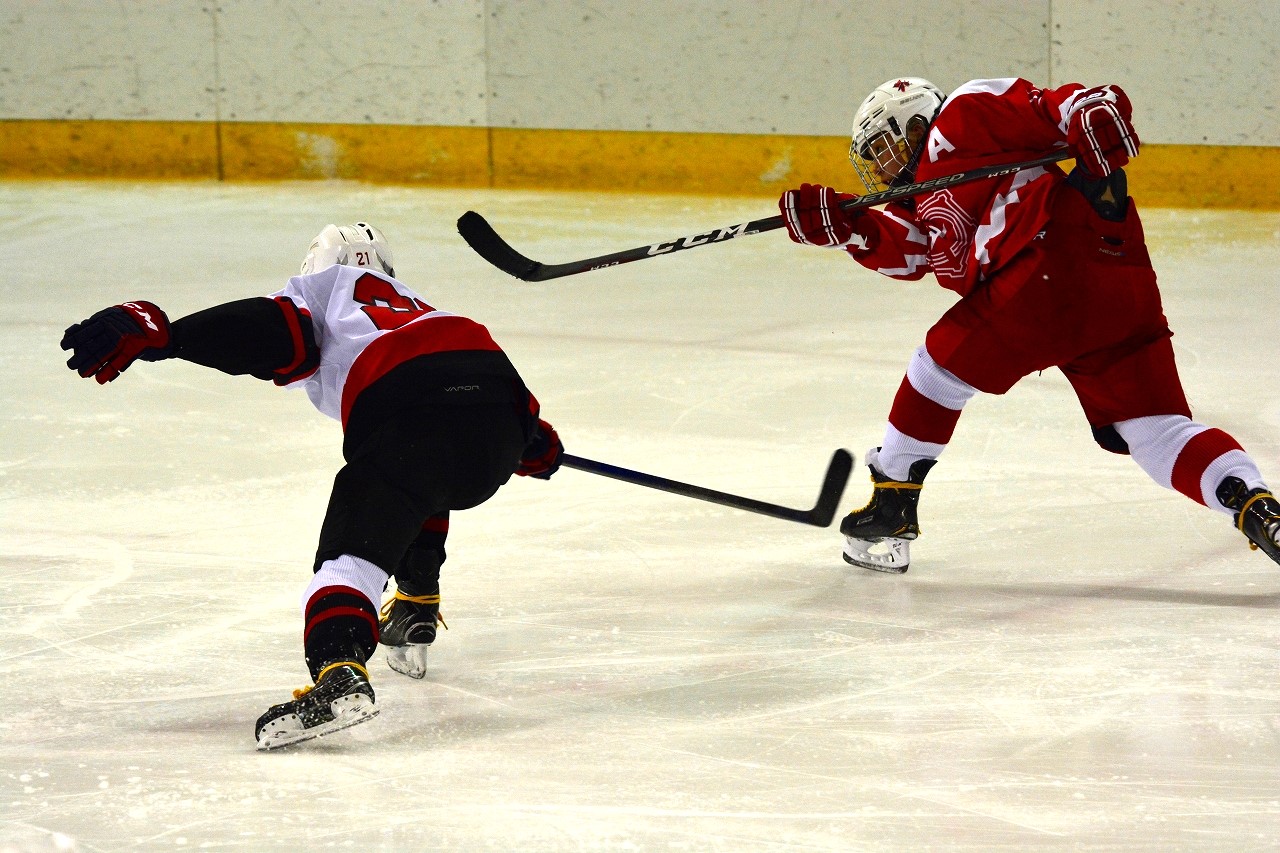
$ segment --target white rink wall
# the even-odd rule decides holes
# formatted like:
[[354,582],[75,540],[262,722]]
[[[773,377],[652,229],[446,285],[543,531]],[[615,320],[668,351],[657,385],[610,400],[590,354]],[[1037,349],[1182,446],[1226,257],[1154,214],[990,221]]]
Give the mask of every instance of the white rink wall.
[[1133,96],[1144,142],[1183,145],[1280,146],[1277,45],[1280,41],[1280,3],[1242,0],[1202,3],[986,0],[920,0],[916,2],[732,2],[728,0],[619,2],[484,0],[339,5],[319,0],[141,0],[125,3],[0,1],[0,119],[283,122],[838,136],[846,133],[857,98],[890,76],[914,73],[949,88],[973,77],[1022,75],[1042,84],[1118,82]]

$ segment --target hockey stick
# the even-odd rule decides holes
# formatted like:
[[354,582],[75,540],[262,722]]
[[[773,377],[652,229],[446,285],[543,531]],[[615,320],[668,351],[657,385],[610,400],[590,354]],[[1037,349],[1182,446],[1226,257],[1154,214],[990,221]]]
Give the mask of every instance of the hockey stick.
[[[511,247],[478,212],[467,211],[458,220],[457,227],[461,236],[480,256],[497,268],[523,281],[532,282],[557,278],[645,259],[784,227],[782,215],[751,221],[677,239],[596,257],[556,264],[545,264],[528,258]],[[840,203],[841,208],[850,209],[874,206],[926,192],[986,178],[997,177],[1071,158],[1072,154],[1066,149],[1050,155],[1024,162],[983,167],[858,197]]]
[[831,524],[854,463],[853,454],[841,448],[834,453],[825,475],[817,502],[811,510],[794,509],[684,483],[568,454],[561,455],[561,465],[572,468],[638,485],[776,518],[825,528]]

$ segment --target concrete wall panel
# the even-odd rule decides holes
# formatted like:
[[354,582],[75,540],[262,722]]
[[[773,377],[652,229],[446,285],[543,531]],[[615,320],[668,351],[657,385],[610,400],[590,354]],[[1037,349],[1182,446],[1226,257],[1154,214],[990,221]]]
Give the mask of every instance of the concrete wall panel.
[[218,5],[219,83],[224,121],[481,126],[486,123],[484,17],[484,0],[393,3],[335,3],[324,0],[223,0]]
[[18,2],[6,0],[0,4],[0,117],[11,119],[86,119],[216,121],[214,83],[214,21],[208,5],[192,0],[181,2],[132,2],[112,3],[72,0],[61,2]]
[[996,0],[975,4],[958,0],[924,0],[909,4],[837,2],[742,3],[729,0],[653,0],[643,3],[597,3],[586,0],[491,0],[489,21],[490,126],[595,130],[642,130],[803,135],[846,135],[857,104],[870,89],[894,75],[926,76],[947,89],[973,77],[1018,74],[1038,79],[1047,76],[1047,1]]
[[1120,83],[1134,102],[1136,125],[1144,142],[1193,145],[1280,145],[1280,69],[1275,48],[1280,41],[1280,4],[1269,0],[1224,2],[1071,0],[1052,4],[1052,49],[1054,76],[1063,82]]

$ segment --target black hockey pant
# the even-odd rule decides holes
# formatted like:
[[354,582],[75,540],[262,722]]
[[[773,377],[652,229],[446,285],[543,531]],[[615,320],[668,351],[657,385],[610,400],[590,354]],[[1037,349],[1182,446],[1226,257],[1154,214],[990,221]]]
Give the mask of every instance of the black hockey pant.
[[433,518],[443,518],[448,511],[475,507],[490,498],[515,472],[527,439],[517,410],[509,403],[488,403],[476,405],[452,406],[434,404],[397,412],[375,427],[357,444],[343,449],[348,462],[337,474],[322,527],[314,570],[326,561],[347,554],[369,561],[393,576],[410,545],[433,526],[423,524]]

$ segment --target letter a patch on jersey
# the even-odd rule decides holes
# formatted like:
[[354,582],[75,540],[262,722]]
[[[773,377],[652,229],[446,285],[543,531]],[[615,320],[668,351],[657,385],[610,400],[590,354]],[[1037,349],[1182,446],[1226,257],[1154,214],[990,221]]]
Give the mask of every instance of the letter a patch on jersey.
[[929,159],[930,162],[936,162],[941,153],[956,150],[955,146],[946,139],[941,133],[935,129],[930,132],[927,143]]

